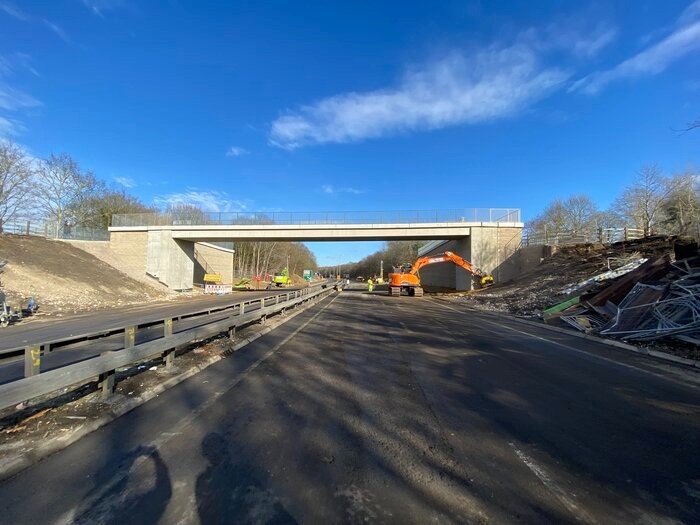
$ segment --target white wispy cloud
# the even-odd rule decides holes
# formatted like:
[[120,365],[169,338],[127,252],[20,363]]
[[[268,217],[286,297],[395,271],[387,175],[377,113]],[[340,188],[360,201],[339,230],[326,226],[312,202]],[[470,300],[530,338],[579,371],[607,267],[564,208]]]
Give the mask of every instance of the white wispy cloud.
[[518,42],[510,46],[492,46],[471,54],[455,52],[441,59],[407,72],[396,87],[366,92],[352,92],[329,97],[286,113],[272,123],[269,138],[271,144],[290,150],[312,144],[353,142],[408,131],[436,129],[461,124],[471,124],[493,120],[510,116],[551,93],[570,77],[570,73],[560,68],[543,66],[537,46],[522,42]]
[[567,41],[571,46],[571,50],[574,55],[584,58],[590,58],[600,53],[600,51],[612,43],[616,38],[618,33],[616,28],[610,26],[604,23],[601,23],[595,27],[589,35],[581,38],[567,39]]
[[82,0],[82,3],[94,14],[98,16],[103,17],[106,11],[126,6],[126,2],[123,0]]
[[70,38],[66,32],[62,27],[55,23],[47,19],[43,19],[43,23],[52,31],[61,38],[64,42],[70,42]]
[[1,11],[19,20],[26,21],[29,19],[29,15],[24,12],[11,3],[4,1],[0,1],[0,11]]
[[118,177],[114,177],[114,181],[123,186],[126,188],[132,188],[136,186],[136,183],[132,178],[120,176],[116,176]]
[[248,202],[232,198],[228,193],[219,191],[200,191],[196,189],[188,189],[184,192],[174,193],[158,196],[153,199],[153,203],[159,207],[164,208],[170,205],[180,205],[184,204],[195,205],[204,211],[209,212],[224,212],[245,211],[248,207]]
[[696,0],[681,15],[671,32],[664,38],[610,69],[589,75],[577,81],[570,87],[569,91],[579,91],[591,95],[596,94],[609,84],[616,81],[629,78],[654,75],[661,73],[672,63],[686,55],[700,50],[700,0]]
[[226,155],[228,157],[238,157],[247,154],[248,152],[247,150],[241,147],[236,146],[232,146],[227,150]]
[[18,134],[24,130],[24,126],[22,124],[4,117],[0,116],[0,138],[14,136]]
[[335,195],[345,193],[357,195],[365,193],[366,191],[350,187],[341,187],[339,188],[332,185],[322,185],[321,189],[323,193],[331,195]]
[[40,101],[6,84],[0,79],[0,109],[12,111],[24,108],[28,108],[40,106],[42,105]]
[[5,113],[0,115],[0,137],[15,136],[22,132],[25,128],[21,121],[17,120],[17,113],[25,109],[38,107],[42,105],[40,101],[18,89],[14,88],[11,84],[11,76],[26,70],[38,77],[38,73],[30,64],[31,56],[21,53],[13,53],[0,56],[0,110]]

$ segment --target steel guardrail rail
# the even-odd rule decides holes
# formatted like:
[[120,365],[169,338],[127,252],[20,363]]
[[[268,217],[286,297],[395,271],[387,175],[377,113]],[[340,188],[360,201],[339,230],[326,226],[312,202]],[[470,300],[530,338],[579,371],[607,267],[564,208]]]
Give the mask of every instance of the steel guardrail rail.
[[[161,324],[165,318],[159,315],[151,317],[146,316],[143,322],[137,325],[131,324],[127,325],[116,323],[106,326],[99,330],[80,333],[64,337],[52,339],[46,339],[34,342],[30,341],[26,344],[12,348],[0,349],[0,362],[11,354],[22,354],[30,346],[51,347],[46,351],[52,351],[54,346],[65,346],[87,340],[112,336],[124,331],[128,327],[135,326],[139,328]],[[215,307],[205,308],[174,315],[168,317],[174,322],[184,319],[190,319],[199,316],[210,315],[242,307],[245,308],[278,295],[283,295],[301,290],[298,289],[280,294],[267,296]],[[318,284],[302,290],[311,289],[322,285]]]
[[[323,297],[334,289],[319,286],[314,290],[310,288],[264,297],[231,306],[241,306],[237,313],[216,321],[174,333],[172,331],[172,318],[163,318],[164,333],[162,337],[136,345],[135,340],[136,326],[124,327],[124,348],[116,351],[107,351],[98,356],[66,365],[44,372],[40,372],[42,349],[43,345],[32,345],[18,349],[24,353],[25,361],[25,377],[0,386],[0,410],[8,408],[29,400],[80,383],[85,383],[97,376],[104,396],[111,394],[114,390],[116,369],[161,356],[163,357],[167,368],[172,368],[177,348],[214,336],[227,330],[232,338],[237,327],[245,326],[257,321],[265,321],[266,317],[313,299]],[[261,307],[246,313],[244,304],[251,304],[259,301]],[[270,305],[264,304],[274,299],[274,303]]]

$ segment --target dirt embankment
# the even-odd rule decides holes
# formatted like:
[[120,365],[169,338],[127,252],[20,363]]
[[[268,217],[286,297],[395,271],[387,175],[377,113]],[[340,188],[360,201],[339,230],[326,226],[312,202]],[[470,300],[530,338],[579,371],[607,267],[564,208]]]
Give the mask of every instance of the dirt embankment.
[[16,307],[25,306],[30,297],[35,297],[40,306],[40,313],[44,315],[70,313],[146,302],[164,298],[165,294],[147,287],[99,259],[69,244],[36,236],[28,236],[0,234],[0,259],[9,261],[0,277],[0,282],[10,304]]
[[517,279],[497,284],[489,288],[467,294],[463,299],[475,306],[490,310],[507,312],[525,316],[534,316],[539,314],[546,308],[558,303],[566,298],[565,288],[593,276],[621,266],[627,261],[643,257],[653,259],[673,252],[673,239],[665,237],[654,237],[645,239],[617,243],[610,245],[597,244],[577,245],[563,247],[551,257],[545,259],[533,270],[520,275]]

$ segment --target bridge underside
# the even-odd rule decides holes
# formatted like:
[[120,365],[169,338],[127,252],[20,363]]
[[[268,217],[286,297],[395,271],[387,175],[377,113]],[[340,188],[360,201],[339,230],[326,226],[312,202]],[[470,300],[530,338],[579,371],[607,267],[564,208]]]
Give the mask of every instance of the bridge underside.
[[[516,249],[520,241],[523,223],[513,223],[456,222],[450,223],[326,225],[179,225],[172,226],[110,227],[112,248],[133,253],[143,253],[146,273],[157,278],[171,289],[184,290],[192,288],[195,265],[195,245],[202,243],[228,241],[238,242],[247,241],[329,241],[433,240],[428,245],[440,246],[442,242],[449,242],[452,250],[469,259],[486,271],[492,271],[490,265],[504,259],[506,251]],[[465,274],[450,269],[439,281],[446,287],[464,290],[471,288],[471,279]]]

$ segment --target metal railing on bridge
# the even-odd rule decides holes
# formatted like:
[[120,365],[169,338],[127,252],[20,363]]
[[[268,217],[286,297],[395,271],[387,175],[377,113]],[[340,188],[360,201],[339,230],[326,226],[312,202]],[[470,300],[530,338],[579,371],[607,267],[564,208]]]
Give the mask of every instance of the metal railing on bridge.
[[638,239],[644,236],[644,231],[636,228],[628,228],[601,228],[579,231],[547,231],[546,229],[526,232],[523,236],[521,246],[549,245],[567,245],[593,243],[611,243],[629,240]]
[[336,224],[403,224],[426,223],[481,222],[509,223],[520,222],[520,209],[506,208],[467,208],[463,209],[384,211],[364,211],[296,212],[195,212],[182,214],[165,212],[159,213],[115,214],[112,219],[112,227],[170,226],[177,225],[317,225]]

